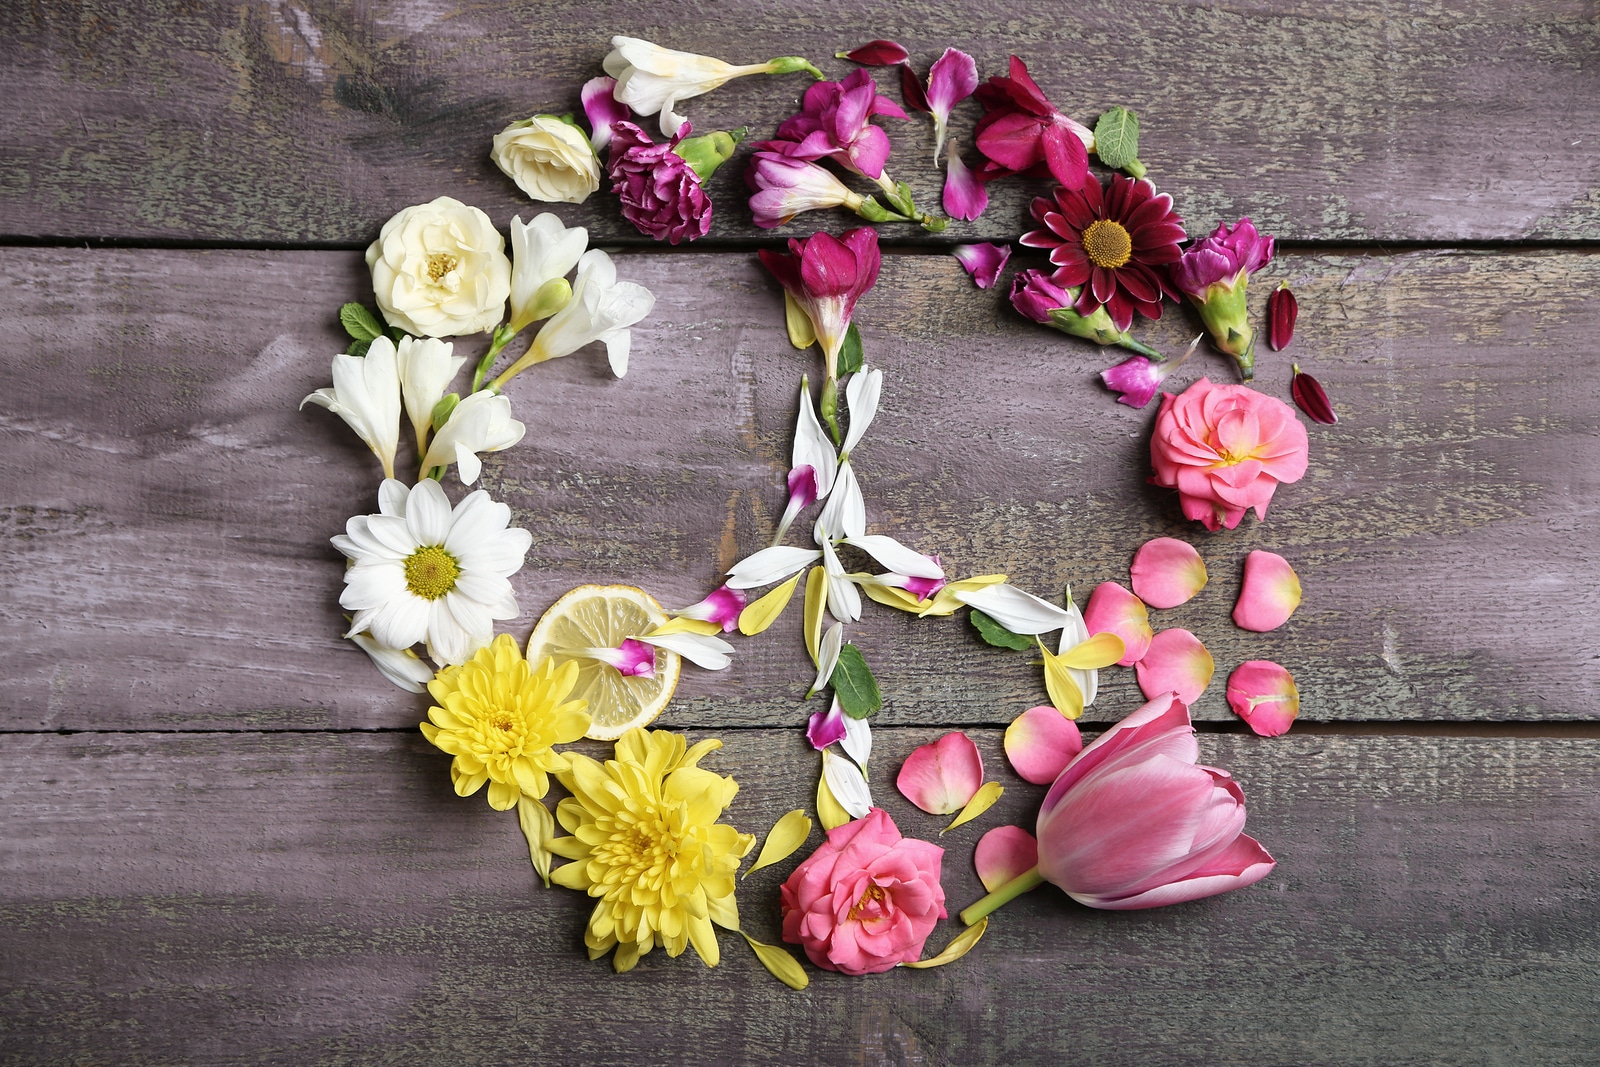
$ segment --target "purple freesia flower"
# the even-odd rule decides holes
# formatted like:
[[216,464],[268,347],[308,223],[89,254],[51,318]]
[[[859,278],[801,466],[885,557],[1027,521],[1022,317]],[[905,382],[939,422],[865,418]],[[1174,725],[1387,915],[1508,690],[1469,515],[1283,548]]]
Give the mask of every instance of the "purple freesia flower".
[[901,108],[880,93],[869,71],[863,68],[853,72],[841,82],[818,81],[807,89],[800,113],[787,120],[779,127],[777,140],[757,146],[798,159],[811,160],[833,157],[848,169],[869,178],[879,179],[891,149],[887,134],[869,122],[873,116],[883,114],[903,119],[907,117]]
[[1197,242],[1184,252],[1179,260],[1169,268],[1171,280],[1179,290],[1196,299],[1204,299],[1210,286],[1220,284],[1231,286],[1239,280],[1241,272],[1247,277],[1271,261],[1275,246],[1275,237],[1260,235],[1249,218],[1245,217],[1232,227],[1223,223],[1209,236]]
[[702,188],[699,174],[673,150],[692,130],[686,122],[667,144],[654,144],[641,128],[630,121],[615,121],[610,149],[609,171],[613,190],[620,200],[622,215],[644,234],[675,244],[696,239],[708,233],[712,217],[712,204]]
[[611,139],[614,123],[631,119],[632,113],[628,106],[615,99],[614,94],[616,79],[606,76],[599,76],[585,83],[580,94],[583,107],[592,129],[590,143],[597,153],[606,148]]
[[801,212],[844,206],[856,211],[865,199],[848,189],[831,173],[817,164],[771,151],[757,151],[746,171],[746,182],[754,191],[750,204],[755,224],[762,228],[772,228],[786,224]]
[[990,243],[956,245],[951,252],[962,264],[979,288],[988,289],[995,284],[1011,253],[1009,245],[1004,246]]
[[845,339],[856,302],[876,283],[881,263],[877,232],[870,227],[858,227],[837,238],[822,231],[803,241],[790,239],[788,253],[759,249],[759,259],[807,314],[823,350],[829,379],[836,378],[837,355]]

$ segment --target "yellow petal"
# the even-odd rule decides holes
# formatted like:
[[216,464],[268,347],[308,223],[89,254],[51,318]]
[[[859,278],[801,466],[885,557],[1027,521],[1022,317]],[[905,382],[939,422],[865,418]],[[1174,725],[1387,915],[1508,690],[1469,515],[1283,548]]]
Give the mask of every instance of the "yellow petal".
[[809,979],[803,967],[790,953],[780,948],[759,942],[740,931],[758,958],[771,973],[786,985],[795,990],[802,990],[808,987]]
[[851,816],[839,803],[829,788],[824,777],[819,775],[816,802],[818,817],[826,831],[851,821]]
[[1101,632],[1060,654],[1060,660],[1064,666],[1080,670],[1101,669],[1115,664],[1123,658],[1127,649],[1121,637],[1112,632]]
[[942,834],[976,818],[990,808],[1000,797],[1005,789],[997,782],[989,782],[981,786],[951,823],[940,833]]
[[918,613],[922,616],[949,616],[965,604],[956,598],[956,593],[985,587],[1006,581],[1008,575],[1000,574],[992,574],[963,579],[949,583],[936,593],[929,604]]
[[960,959],[977,944],[986,931],[989,918],[985,917],[959,934],[936,956],[930,959],[900,963],[901,967],[924,969],[942,966]]
[[930,604],[926,601],[918,600],[915,595],[904,589],[872,583],[865,583],[860,588],[869,598],[884,605],[918,615]]
[[687,936],[697,953],[708,967],[716,967],[720,961],[720,950],[711,921],[707,918],[690,916],[687,920]]
[[1040,641],[1039,646],[1044,658],[1044,668],[1046,688],[1053,705],[1069,719],[1077,719],[1082,715],[1084,707],[1083,694],[1070,672],[1062,657],[1050,652]]
[[814,666],[820,666],[819,657],[819,649],[823,619],[823,608],[827,594],[827,586],[824,567],[814,567],[808,574],[805,592],[805,638],[807,647]]
[[532,865],[548,889],[551,884],[550,875],[552,856],[547,843],[554,838],[554,820],[547,807],[542,803],[524,794],[518,801],[518,815],[520,824],[528,843]]
[[804,350],[816,341],[816,334],[814,325],[805,311],[791,295],[785,292],[785,316],[787,333],[792,345],[798,349]]
[[769,832],[756,861],[745,873],[745,877],[754,871],[788,858],[805,842],[811,830],[812,821],[800,808],[783,815]]
[[742,635],[752,636],[763,632],[772,625],[785,609],[798,585],[800,575],[798,573],[788,581],[749,604],[741,611],[738,621],[738,628]]
[[717,622],[678,617],[672,619],[643,636],[657,636],[682,633],[691,633],[710,636],[720,634],[723,630]]

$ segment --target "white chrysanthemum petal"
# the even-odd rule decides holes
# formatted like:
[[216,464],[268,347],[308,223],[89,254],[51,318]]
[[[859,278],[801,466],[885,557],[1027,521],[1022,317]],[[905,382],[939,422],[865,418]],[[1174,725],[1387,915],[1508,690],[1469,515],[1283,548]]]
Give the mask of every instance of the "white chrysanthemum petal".
[[424,479],[412,488],[408,500],[405,521],[408,532],[418,545],[442,545],[449,533],[452,509],[448,499],[440,483],[431,479]]
[[399,650],[383,646],[369,635],[363,633],[352,635],[349,639],[367,653],[384,677],[397,686],[412,693],[423,693],[435,674],[434,669],[408,650]]
[[366,531],[370,537],[381,544],[398,558],[404,558],[412,553],[419,543],[410,532],[405,517],[380,515],[366,516]]
[[800,390],[799,405],[795,435],[792,451],[792,469],[810,465],[815,473],[817,499],[827,499],[833,486],[838,466],[838,460],[832,444],[819,421],[809,391],[808,382],[803,376]]
[[866,781],[859,768],[849,760],[833,754],[830,749],[823,749],[823,775],[831,792],[844,810],[854,818],[863,818],[870,812],[872,805],[870,790]]
[[[1069,587],[1067,597],[1069,620],[1063,628],[1058,648],[1058,654],[1064,654],[1071,648],[1089,639],[1090,635],[1080,610],[1073,599]],[[1068,672],[1080,690],[1085,707],[1093,704],[1098,694],[1098,669],[1087,669],[1067,668]]]
[[820,691],[828,686],[842,650],[843,638],[843,623],[835,622],[825,634],[819,646],[818,669],[812,688],[813,692]]
[[716,636],[685,632],[672,634],[639,636],[635,639],[651,645],[669,650],[707,670],[721,670],[729,665],[734,646]]
[[837,619],[844,622],[854,622],[860,619],[861,605],[859,592],[844,570],[830,542],[823,539],[822,548],[829,612]]
[[888,569],[901,575],[931,579],[939,579],[945,576],[940,564],[928,556],[918,553],[894,539],[885,535],[862,535],[845,539],[845,542],[863,550]]
[[832,493],[817,522],[828,538],[835,540],[864,536],[865,532],[865,509],[863,496],[852,465],[847,461],[839,465]]
[[868,718],[857,719],[846,715],[844,721],[845,734],[839,743],[841,747],[858,765],[865,767],[869,759],[872,747],[871,729]]
[[735,564],[728,572],[727,586],[734,589],[758,588],[786,578],[819,559],[823,553],[817,550],[779,545],[760,550]]
[[1070,622],[1070,616],[1065,610],[1007,583],[1002,583],[981,588],[964,590],[955,594],[958,600],[984,612],[1008,629],[1019,634],[1036,635],[1062,628]]
[[399,563],[383,562],[373,562],[358,565],[349,569],[345,578],[345,585],[339,600],[341,607],[353,611],[377,607],[405,589],[405,575],[403,567]]
[[849,423],[842,450],[845,455],[849,454],[861,440],[876,414],[882,390],[882,371],[864,365],[861,370],[852,376],[846,387]]

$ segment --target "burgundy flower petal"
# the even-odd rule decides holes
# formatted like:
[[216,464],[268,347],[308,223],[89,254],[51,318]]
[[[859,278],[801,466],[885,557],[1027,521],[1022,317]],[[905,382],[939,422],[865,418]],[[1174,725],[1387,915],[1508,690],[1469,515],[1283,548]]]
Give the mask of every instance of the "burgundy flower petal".
[[1300,371],[1296,363],[1291,384],[1291,394],[1297,406],[1312,420],[1324,424],[1333,424],[1337,422],[1337,416],[1323,387],[1315,378]]
[[908,59],[908,51],[897,42],[879,39],[871,41],[864,45],[845,53],[839,53],[835,56],[868,66],[886,66],[903,63]]
[[899,72],[903,99],[907,107],[920,112],[931,112],[921,80],[916,74],[909,63],[902,63]]
[[1285,286],[1280,286],[1269,295],[1267,305],[1268,331],[1268,342],[1273,351],[1279,351],[1286,347],[1292,339],[1298,315],[1298,304],[1294,294]]

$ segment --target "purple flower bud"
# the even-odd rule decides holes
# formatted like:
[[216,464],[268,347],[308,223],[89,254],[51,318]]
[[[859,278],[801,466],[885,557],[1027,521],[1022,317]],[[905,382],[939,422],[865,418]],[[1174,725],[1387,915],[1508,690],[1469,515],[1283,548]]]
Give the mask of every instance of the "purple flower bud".
[[1247,277],[1271,261],[1276,239],[1258,233],[1250,219],[1246,216],[1231,228],[1221,223],[1213,234],[1197,242],[1184,252],[1181,258],[1169,268],[1171,280],[1178,289],[1197,300],[1203,300],[1209,287],[1216,284],[1231,286],[1242,270]]
[[699,175],[672,149],[691,132],[687,122],[668,144],[654,144],[636,124],[625,120],[613,123],[609,170],[613,190],[621,202],[622,215],[644,234],[674,244],[699,238],[710,230],[713,205],[702,189]]
[[1072,295],[1054,283],[1046,272],[1034,269],[1019,272],[1014,278],[1011,293],[1011,301],[1015,309],[1024,316],[1034,321],[1047,324],[1051,322],[1050,312],[1055,309],[1072,306],[1074,299]]

